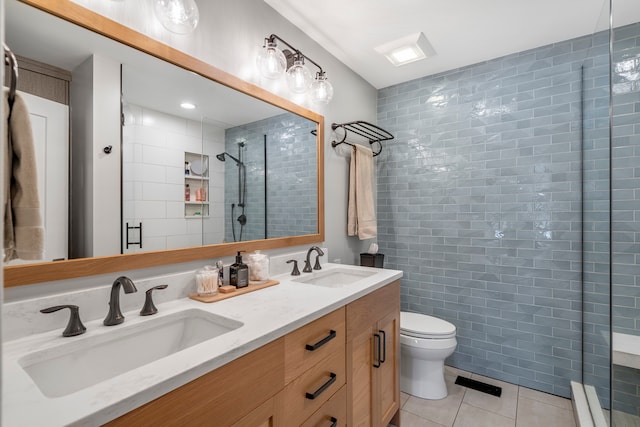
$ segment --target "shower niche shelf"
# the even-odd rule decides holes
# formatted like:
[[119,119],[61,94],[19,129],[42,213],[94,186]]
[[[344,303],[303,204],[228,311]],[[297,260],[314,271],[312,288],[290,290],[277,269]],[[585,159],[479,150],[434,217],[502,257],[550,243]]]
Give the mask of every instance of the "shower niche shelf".
[[[184,217],[188,219],[195,218],[205,218],[209,216],[209,156],[203,154],[190,152],[184,152],[184,184],[185,188],[184,207]],[[205,190],[202,199],[198,201],[198,194],[200,189]],[[186,191],[189,187],[189,197],[187,200]]]

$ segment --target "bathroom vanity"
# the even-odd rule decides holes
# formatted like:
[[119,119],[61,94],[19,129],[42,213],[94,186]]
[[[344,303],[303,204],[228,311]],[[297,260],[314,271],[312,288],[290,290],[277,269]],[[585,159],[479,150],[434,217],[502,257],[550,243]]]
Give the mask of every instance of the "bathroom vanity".
[[[136,425],[205,425],[228,426],[357,425],[386,426],[390,421],[399,426],[399,285],[400,271],[326,264],[321,271],[295,277],[284,275],[277,277],[279,285],[207,305],[184,297],[158,305],[159,313],[151,317],[177,319],[180,313],[196,312],[233,320],[228,331],[146,364],[76,390],[44,392],[42,384],[25,373],[25,365],[38,354],[62,354],[59,349],[67,344],[77,348],[86,340],[114,334],[126,338],[125,326],[141,328],[151,320],[127,311],[124,325],[103,327],[100,320],[86,322],[87,333],[80,337],[62,338],[56,330],[8,342],[6,346],[3,413],[4,425],[58,425],[79,424],[123,426]],[[144,352],[144,348],[113,358],[112,364]]]

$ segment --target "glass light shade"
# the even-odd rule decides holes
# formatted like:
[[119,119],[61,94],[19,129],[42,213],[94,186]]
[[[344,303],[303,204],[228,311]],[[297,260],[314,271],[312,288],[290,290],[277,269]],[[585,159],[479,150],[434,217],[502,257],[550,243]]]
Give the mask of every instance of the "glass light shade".
[[194,0],[154,0],[154,11],[157,18],[166,29],[177,34],[187,34],[192,32],[197,26],[199,19],[199,11],[197,5]]
[[311,92],[310,94],[312,102],[319,104],[328,104],[331,100],[333,96],[334,90],[330,82],[328,81],[325,73],[321,73],[323,74],[318,74],[315,80],[311,86]]
[[290,90],[295,93],[300,94],[305,93],[310,87],[313,81],[313,77],[311,73],[302,60],[295,60],[293,65],[287,72],[287,84]]
[[260,52],[257,58],[257,65],[262,75],[263,76],[270,79],[279,79],[285,71],[287,62],[284,53],[277,48],[275,42],[267,42],[263,49]]

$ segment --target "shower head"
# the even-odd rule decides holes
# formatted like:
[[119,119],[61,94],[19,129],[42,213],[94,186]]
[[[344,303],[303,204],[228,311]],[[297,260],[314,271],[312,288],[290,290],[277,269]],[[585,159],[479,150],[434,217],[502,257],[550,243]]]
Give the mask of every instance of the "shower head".
[[243,165],[243,163],[238,160],[238,159],[226,152],[216,155],[216,157],[217,159],[224,162],[225,160],[225,156],[227,156],[233,160],[239,165]]

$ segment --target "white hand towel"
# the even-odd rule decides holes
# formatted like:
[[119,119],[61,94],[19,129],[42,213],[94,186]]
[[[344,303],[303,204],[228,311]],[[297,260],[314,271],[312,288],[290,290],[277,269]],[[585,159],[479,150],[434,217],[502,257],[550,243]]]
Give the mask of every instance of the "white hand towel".
[[357,144],[353,147],[350,165],[349,199],[348,204],[348,235],[353,236],[357,235],[360,240],[373,238],[377,236],[377,225],[373,193],[374,168],[372,151],[370,148]]

